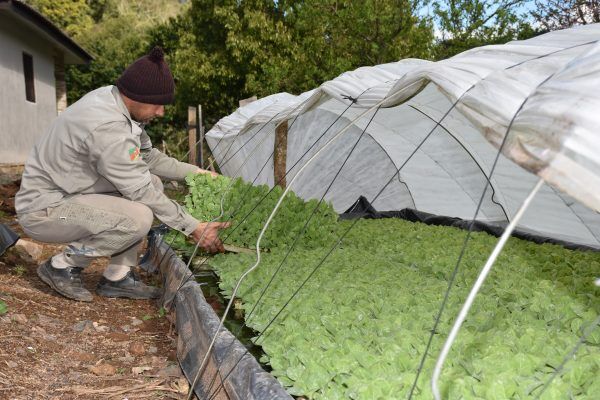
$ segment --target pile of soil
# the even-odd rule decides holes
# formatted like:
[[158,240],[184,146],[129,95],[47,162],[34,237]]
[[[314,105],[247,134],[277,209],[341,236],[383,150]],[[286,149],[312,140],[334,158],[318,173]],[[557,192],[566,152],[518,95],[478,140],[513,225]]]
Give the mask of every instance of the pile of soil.
[[[43,283],[36,275],[37,265],[60,250],[61,246],[44,244],[26,238],[16,220],[14,209],[14,195],[19,187],[18,181],[0,185],[0,221],[19,233],[34,251],[12,248],[0,257],[0,399],[182,399],[186,397],[189,386],[176,361],[176,340],[169,314],[151,301],[105,298],[94,295],[93,303],[81,303],[64,298]],[[108,260],[98,260],[83,272],[85,285],[92,293]],[[155,278],[142,275],[147,282]]]

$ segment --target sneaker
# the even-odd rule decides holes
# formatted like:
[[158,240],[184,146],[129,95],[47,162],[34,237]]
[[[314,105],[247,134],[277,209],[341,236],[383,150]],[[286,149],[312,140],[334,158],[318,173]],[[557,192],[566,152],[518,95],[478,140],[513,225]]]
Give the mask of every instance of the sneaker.
[[69,267],[62,269],[54,268],[51,263],[51,259],[48,259],[47,261],[39,266],[37,270],[37,274],[43,282],[47,284],[57,292],[66,297],[74,300],[86,302],[91,302],[93,298],[91,293],[84,287],[81,278],[81,273],[84,268],[76,267]]
[[98,284],[96,291],[98,295],[106,297],[117,297],[133,299],[152,299],[159,298],[161,294],[161,289],[147,285],[140,280],[136,275],[129,271],[125,277],[118,281],[110,281],[103,276]]

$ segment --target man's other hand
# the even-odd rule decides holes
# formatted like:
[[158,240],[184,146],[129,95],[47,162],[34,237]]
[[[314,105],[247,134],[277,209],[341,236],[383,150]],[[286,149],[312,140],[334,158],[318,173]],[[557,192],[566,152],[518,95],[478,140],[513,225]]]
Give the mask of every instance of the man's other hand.
[[212,176],[212,177],[216,177],[220,175],[219,174],[215,172],[208,170],[200,169],[200,167],[197,171],[198,174],[208,174]]
[[192,237],[203,249],[209,253],[216,253],[218,252],[223,253],[225,250],[222,242],[218,236],[219,231],[230,226],[231,222],[201,222],[191,234]]

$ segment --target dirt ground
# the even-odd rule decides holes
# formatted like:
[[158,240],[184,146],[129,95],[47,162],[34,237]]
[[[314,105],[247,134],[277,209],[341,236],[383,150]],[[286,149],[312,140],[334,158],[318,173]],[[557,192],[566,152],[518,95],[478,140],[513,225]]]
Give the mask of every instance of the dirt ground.
[[[60,246],[37,243],[26,238],[16,221],[14,211],[14,195],[18,189],[19,181],[0,185],[0,222],[7,224],[27,241],[33,242],[34,251],[27,252],[13,247],[0,258],[0,399],[185,399],[189,387],[177,363],[175,334],[172,330],[169,315],[152,301],[103,298],[95,295],[93,303],[83,303],[70,300],[58,295],[38,278],[35,271],[38,264],[60,250]],[[100,260],[84,271],[85,286],[93,293],[107,260]],[[145,277],[147,282],[157,278]]]

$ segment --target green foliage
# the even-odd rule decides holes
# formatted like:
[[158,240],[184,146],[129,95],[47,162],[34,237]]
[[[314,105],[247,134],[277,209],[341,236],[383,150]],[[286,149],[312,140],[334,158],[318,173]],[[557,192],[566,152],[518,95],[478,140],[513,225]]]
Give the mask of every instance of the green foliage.
[[[122,0],[106,0],[88,8],[89,15],[99,20],[90,28],[83,31],[77,38],[78,42],[96,58],[89,66],[73,66],[68,69],[67,81],[69,90],[68,96],[71,102],[77,100],[86,93],[99,87],[114,83],[121,73],[129,64],[148,52],[153,45],[149,41],[148,31],[156,25],[167,21],[168,16],[174,16],[178,11],[173,5],[179,3],[175,0],[159,0],[140,2],[134,2]],[[179,6],[179,12],[185,9]]]
[[[232,182],[230,178],[219,176],[215,178],[205,174],[189,174],[186,180],[190,190],[185,202],[187,209],[193,216],[202,221],[211,221],[220,215],[222,197],[224,214],[220,221],[232,221],[232,226],[224,230],[220,237],[228,237],[227,242],[244,247],[255,247],[258,236],[283,191],[278,185],[271,193],[266,185],[254,186],[238,178]],[[261,247],[270,249],[279,246],[290,246],[296,236],[302,231],[305,222],[318,206],[302,238],[296,245],[305,248],[321,247],[332,240],[336,227],[337,215],[330,204],[313,200],[305,202],[290,191],[285,198],[261,241]]]
[[178,80],[177,115],[183,115],[188,105],[202,102],[205,119],[209,125],[236,109],[239,99],[256,95],[260,97],[283,91],[297,93],[311,89],[347,70],[370,64],[395,61],[408,57],[427,58],[431,55],[432,25],[428,18],[417,17],[417,10],[424,2],[407,0],[325,1],[303,0],[284,1],[256,0],[239,2],[230,0],[194,0],[188,12],[151,31],[152,42],[163,45],[171,56],[171,65]]
[[433,2],[434,12],[442,33],[442,37],[435,49],[435,59],[445,59],[468,49],[489,44],[502,44],[514,39],[526,39],[540,33],[528,23],[524,16],[518,16],[518,10],[530,0],[442,0]]
[[153,316],[149,314],[146,314],[141,317],[141,318],[143,321],[147,321],[153,319]]
[[13,272],[14,273],[19,276],[23,276],[27,271],[27,270],[24,266],[19,264],[14,267]]
[[[68,67],[66,76],[69,102],[72,103],[90,91],[102,86],[114,84],[124,69],[138,58],[146,54],[157,43],[153,42],[149,32],[156,27],[166,23],[171,18],[186,10],[188,6],[181,4],[176,0],[128,1],[124,0],[105,0],[97,2],[89,2],[88,14],[96,22],[90,27],[81,31],[77,36],[78,43],[94,56],[95,60],[88,65],[74,65]],[[165,117],[146,128],[156,147],[162,148],[163,140],[170,145],[165,149],[168,154],[179,157],[184,154],[180,149],[185,130],[185,117],[176,116],[174,107],[166,107]]]
[[0,300],[0,315],[2,315],[8,312],[8,307],[4,301]]
[[[400,220],[389,219],[360,221],[266,332],[256,342],[263,347],[275,376],[294,394],[316,399],[406,398],[466,232],[454,228],[430,226]],[[474,305],[451,352],[441,380],[444,398],[483,398],[490,399],[527,398],[538,390],[600,310],[600,290],[592,284],[600,272],[600,253],[571,251],[552,245],[538,245],[512,238],[502,253]],[[484,233],[474,233],[470,242],[423,372],[415,398],[432,398],[428,381],[437,354],[463,301],[497,239]],[[253,314],[245,322],[261,333],[294,291],[326,254],[333,241],[324,247],[295,251],[285,263]],[[578,398],[592,398],[598,389],[596,378],[600,372],[600,334],[590,338],[544,395],[547,399]],[[283,249],[276,248],[262,255],[262,263],[242,285],[238,294],[247,313],[256,305],[261,291],[283,259]],[[254,255],[227,255],[214,256],[211,263],[219,273],[224,294],[229,294],[240,276],[255,260]],[[351,222],[341,221],[338,230],[346,229]]]
[[[262,347],[275,375],[291,394],[317,399],[405,398],[408,394],[446,287],[467,232],[455,228],[430,226],[394,219],[360,220],[328,257],[324,258],[339,236],[349,228],[351,221],[339,221],[329,205],[321,205],[306,234],[284,263],[284,257],[315,205],[315,200],[307,203],[290,193],[263,240],[261,264],[242,284],[238,293],[248,326],[264,334],[252,341]],[[442,377],[443,398],[527,398],[536,393],[600,311],[600,289],[594,286],[594,279],[600,272],[600,253],[572,251],[554,245],[538,245],[512,238],[500,256],[470,313],[452,350]],[[230,235],[229,241],[242,246],[252,246],[281,193],[279,187],[252,212],[253,207],[269,192],[266,186],[254,187],[240,180],[196,174],[188,176],[189,193],[185,205],[198,219],[211,220],[219,215],[222,195],[225,220],[232,214],[234,223],[223,235]],[[456,315],[497,239],[484,233],[473,233],[428,357],[415,398],[432,398],[428,382],[437,355]],[[559,399],[568,393],[574,398],[590,398],[597,389],[595,378],[600,372],[600,332],[595,332],[545,394],[544,398]],[[239,278],[255,261],[254,254],[221,254],[209,260],[221,279],[219,285],[225,296],[230,296]],[[306,285],[269,327],[271,321],[302,282],[308,279]],[[278,274],[259,304],[261,291],[280,267]],[[248,222],[233,229],[249,213]],[[324,260],[320,268],[312,277],[313,269]]]
[[26,3],[33,7],[59,28],[69,35],[76,39],[84,32],[88,30],[93,26],[92,9],[86,0],[27,0]]
[[180,156],[184,153],[187,106],[201,104],[203,108],[203,121],[208,128],[219,119],[236,109],[239,99],[254,96],[263,97],[278,92],[298,93],[312,89],[344,72],[361,66],[392,62],[411,57],[422,58],[445,58],[472,47],[531,37],[539,32],[515,11],[527,0],[441,0],[433,2],[435,18],[443,36],[439,42],[434,39],[434,16],[423,13],[430,0],[277,0],[194,0],[182,4],[177,0],[103,0],[95,1],[75,0],[30,0],[40,11],[77,40],[96,59],[88,66],[68,66],[66,76],[69,102],[74,102],[86,93],[101,86],[112,84],[129,64],[158,44],[165,48],[168,62],[176,79],[176,100],[173,107],[167,107],[165,117],[149,126],[147,130],[154,143],[171,155]]
[[[209,125],[236,108],[239,99],[255,94],[262,96],[276,91],[277,81],[273,81],[271,76],[265,76],[264,71],[270,68],[268,64],[288,58],[291,44],[290,36],[282,22],[272,18],[278,4],[267,0],[258,0],[241,2],[224,0],[213,1],[199,0],[192,2],[192,6],[187,13],[171,20],[169,24],[157,27],[151,33],[153,42],[163,45],[171,56],[171,66],[178,82],[177,101],[176,108],[178,115],[184,115],[188,105],[202,103],[204,116]],[[268,87],[262,87],[266,82]]]
[[431,59],[433,32],[433,24],[429,17],[417,17],[418,11],[427,1],[412,1],[406,0],[394,1],[308,0],[286,2],[290,5],[285,11],[288,22],[294,35],[294,42],[299,44],[298,51],[295,55],[303,68],[291,68],[288,79],[293,79],[304,83],[303,90],[308,90],[344,72],[362,66],[393,62],[409,57]]

